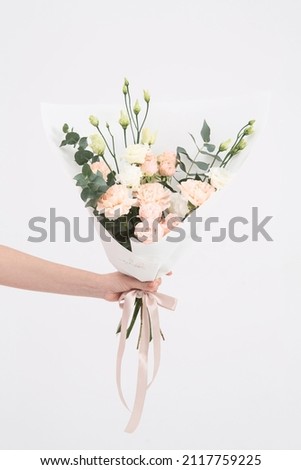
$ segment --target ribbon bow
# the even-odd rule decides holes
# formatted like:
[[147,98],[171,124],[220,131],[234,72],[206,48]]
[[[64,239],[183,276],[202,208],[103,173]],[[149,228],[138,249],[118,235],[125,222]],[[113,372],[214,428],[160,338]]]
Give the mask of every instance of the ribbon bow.
[[[130,316],[134,308],[136,298],[142,298],[142,311],[140,339],[138,347],[139,357],[136,393],[133,407],[129,421],[124,431],[130,433],[136,429],[140,421],[142,413],[147,389],[155,379],[160,365],[160,356],[161,334],[158,310],[158,305],[170,310],[175,310],[177,302],[175,298],[159,293],[153,293],[136,290],[132,290],[121,295],[119,302],[123,311],[121,321],[120,339],[117,356],[116,369],[116,378],[118,391],[120,399],[127,409],[129,409],[124,397],[121,384],[121,368],[126,342],[126,334]],[[150,333],[152,334],[153,344],[154,363],[152,379],[150,383],[147,383],[148,377],[148,356],[150,337]]]

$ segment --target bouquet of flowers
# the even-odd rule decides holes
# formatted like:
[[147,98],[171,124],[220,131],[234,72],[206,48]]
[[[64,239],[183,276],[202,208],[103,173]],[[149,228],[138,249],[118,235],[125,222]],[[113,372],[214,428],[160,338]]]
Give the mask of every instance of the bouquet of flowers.
[[[231,168],[233,161],[238,158],[246,146],[248,138],[254,131],[254,119],[243,125],[234,138],[215,144],[211,141],[211,130],[205,119],[198,136],[190,134],[194,152],[188,151],[182,146],[173,146],[155,151],[154,146],[157,136],[157,130],[150,130],[147,124],[150,109],[151,97],[148,91],[143,92],[143,107],[138,100],[132,100],[129,81],[125,79],[122,90],[125,108],[120,113],[119,123],[120,135],[116,135],[109,122],[102,124],[98,117],[90,114],[91,134],[83,137],[70,124],[64,123],[61,148],[70,148],[80,172],[73,176],[86,207],[94,214],[97,228],[109,259],[118,270],[144,281],[150,281],[170,271],[181,245],[173,236],[185,223],[187,217],[231,180],[233,174]],[[159,325],[158,305],[171,309],[175,308],[175,299],[160,293],[150,293],[131,291],[119,299],[124,312],[116,333],[121,334],[117,359],[117,384],[121,399],[127,407],[121,388],[121,366],[125,343],[138,319],[140,323],[138,342],[139,362],[136,394],[133,410],[126,431],[131,432],[137,428],[142,413],[148,382],[147,364],[149,344],[153,341],[154,359],[153,380],[158,370],[160,359],[160,343],[163,336]]]

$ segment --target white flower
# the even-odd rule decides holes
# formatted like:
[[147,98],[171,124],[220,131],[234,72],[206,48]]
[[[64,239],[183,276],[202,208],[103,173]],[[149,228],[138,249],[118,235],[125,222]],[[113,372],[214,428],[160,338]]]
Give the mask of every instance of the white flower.
[[121,171],[117,177],[119,182],[120,182],[125,186],[132,188],[133,190],[137,190],[139,188],[140,184],[140,180],[142,176],[142,172],[140,168],[134,165],[130,165],[128,164],[123,167]]
[[153,133],[151,132],[149,128],[143,128],[141,135],[141,140],[142,144],[151,145],[153,145],[155,142],[157,134],[157,132]]
[[105,143],[101,136],[98,134],[94,134],[89,137],[89,146],[96,155],[103,155],[103,154],[105,150]]
[[183,198],[181,194],[177,193],[172,193],[171,196],[171,203],[169,209],[168,208],[169,213],[177,214],[179,217],[183,218],[188,212],[188,205],[187,201]]
[[124,158],[127,162],[131,164],[135,163],[139,164],[143,164],[145,160],[146,155],[150,148],[146,145],[138,144],[134,144],[132,145],[131,145],[126,148],[126,152],[124,156]]
[[212,167],[207,174],[210,180],[210,184],[218,190],[223,188],[225,185],[229,183],[233,176],[233,173],[228,170],[224,168],[218,167]]

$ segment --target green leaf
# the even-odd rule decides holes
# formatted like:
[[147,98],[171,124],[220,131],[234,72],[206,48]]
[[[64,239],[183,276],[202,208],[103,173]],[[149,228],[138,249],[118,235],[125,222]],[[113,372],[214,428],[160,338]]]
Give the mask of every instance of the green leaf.
[[200,169],[206,171],[208,169],[209,165],[208,163],[202,162],[195,162],[195,163],[198,167]]
[[88,144],[87,137],[82,137],[79,141],[79,143],[78,144],[80,148],[85,149],[87,148]]
[[67,123],[65,123],[62,128],[62,130],[64,133],[68,133],[69,129],[69,127]]
[[65,146],[67,145],[67,141],[65,139],[63,140],[62,141],[60,145],[60,147]]
[[189,134],[193,141],[195,145],[198,150],[199,152],[200,150],[200,149],[198,145],[194,136],[190,133]]
[[80,165],[82,165],[86,163],[93,157],[93,153],[89,151],[79,148],[79,150],[75,153],[74,157],[76,162]]
[[222,159],[217,155],[211,154],[207,152],[203,151],[199,152],[204,155],[209,156],[217,160],[218,161],[222,161]]
[[79,174],[74,177],[74,180],[76,180],[76,186],[78,186],[83,187],[81,188],[87,187],[87,181],[85,177],[82,173]]
[[76,145],[80,138],[79,134],[75,132],[68,132],[65,138],[67,146],[68,145]]
[[209,142],[210,140],[210,128],[207,123],[205,119],[201,130],[201,136],[204,142]]
[[84,202],[86,202],[90,195],[90,189],[86,187],[86,188],[83,189],[81,193],[81,197]]
[[116,173],[113,171],[109,173],[107,179],[107,185],[110,186],[114,185],[116,182]]
[[182,171],[187,172],[185,164],[181,161],[179,161],[179,165]]
[[92,171],[89,164],[88,163],[84,163],[83,167],[82,168],[82,175],[85,177],[89,177],[92,172]]
[[204,147],[207,148],[208,152],[214,152],[215,148],[215,145],[207,143],[204,143]]
[[85,205],[85,207],[91,207],[95,208],[97,203],[97,197],[96,199],[94,198],[90,199]]
[[180,147],[177,147],[176,151],[178,156],[180,156],[182,154],[188,157],[189,157],[188,153],[187,152],[184,148]]

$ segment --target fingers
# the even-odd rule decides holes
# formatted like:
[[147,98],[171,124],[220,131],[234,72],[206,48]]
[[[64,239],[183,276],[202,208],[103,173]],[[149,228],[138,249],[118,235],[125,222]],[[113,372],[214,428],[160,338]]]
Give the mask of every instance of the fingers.
[[141,283],[141,290],[143,290],[151,292],[156,292],[162,282],[161,278],[159,278],[155,280],[150,282]]

